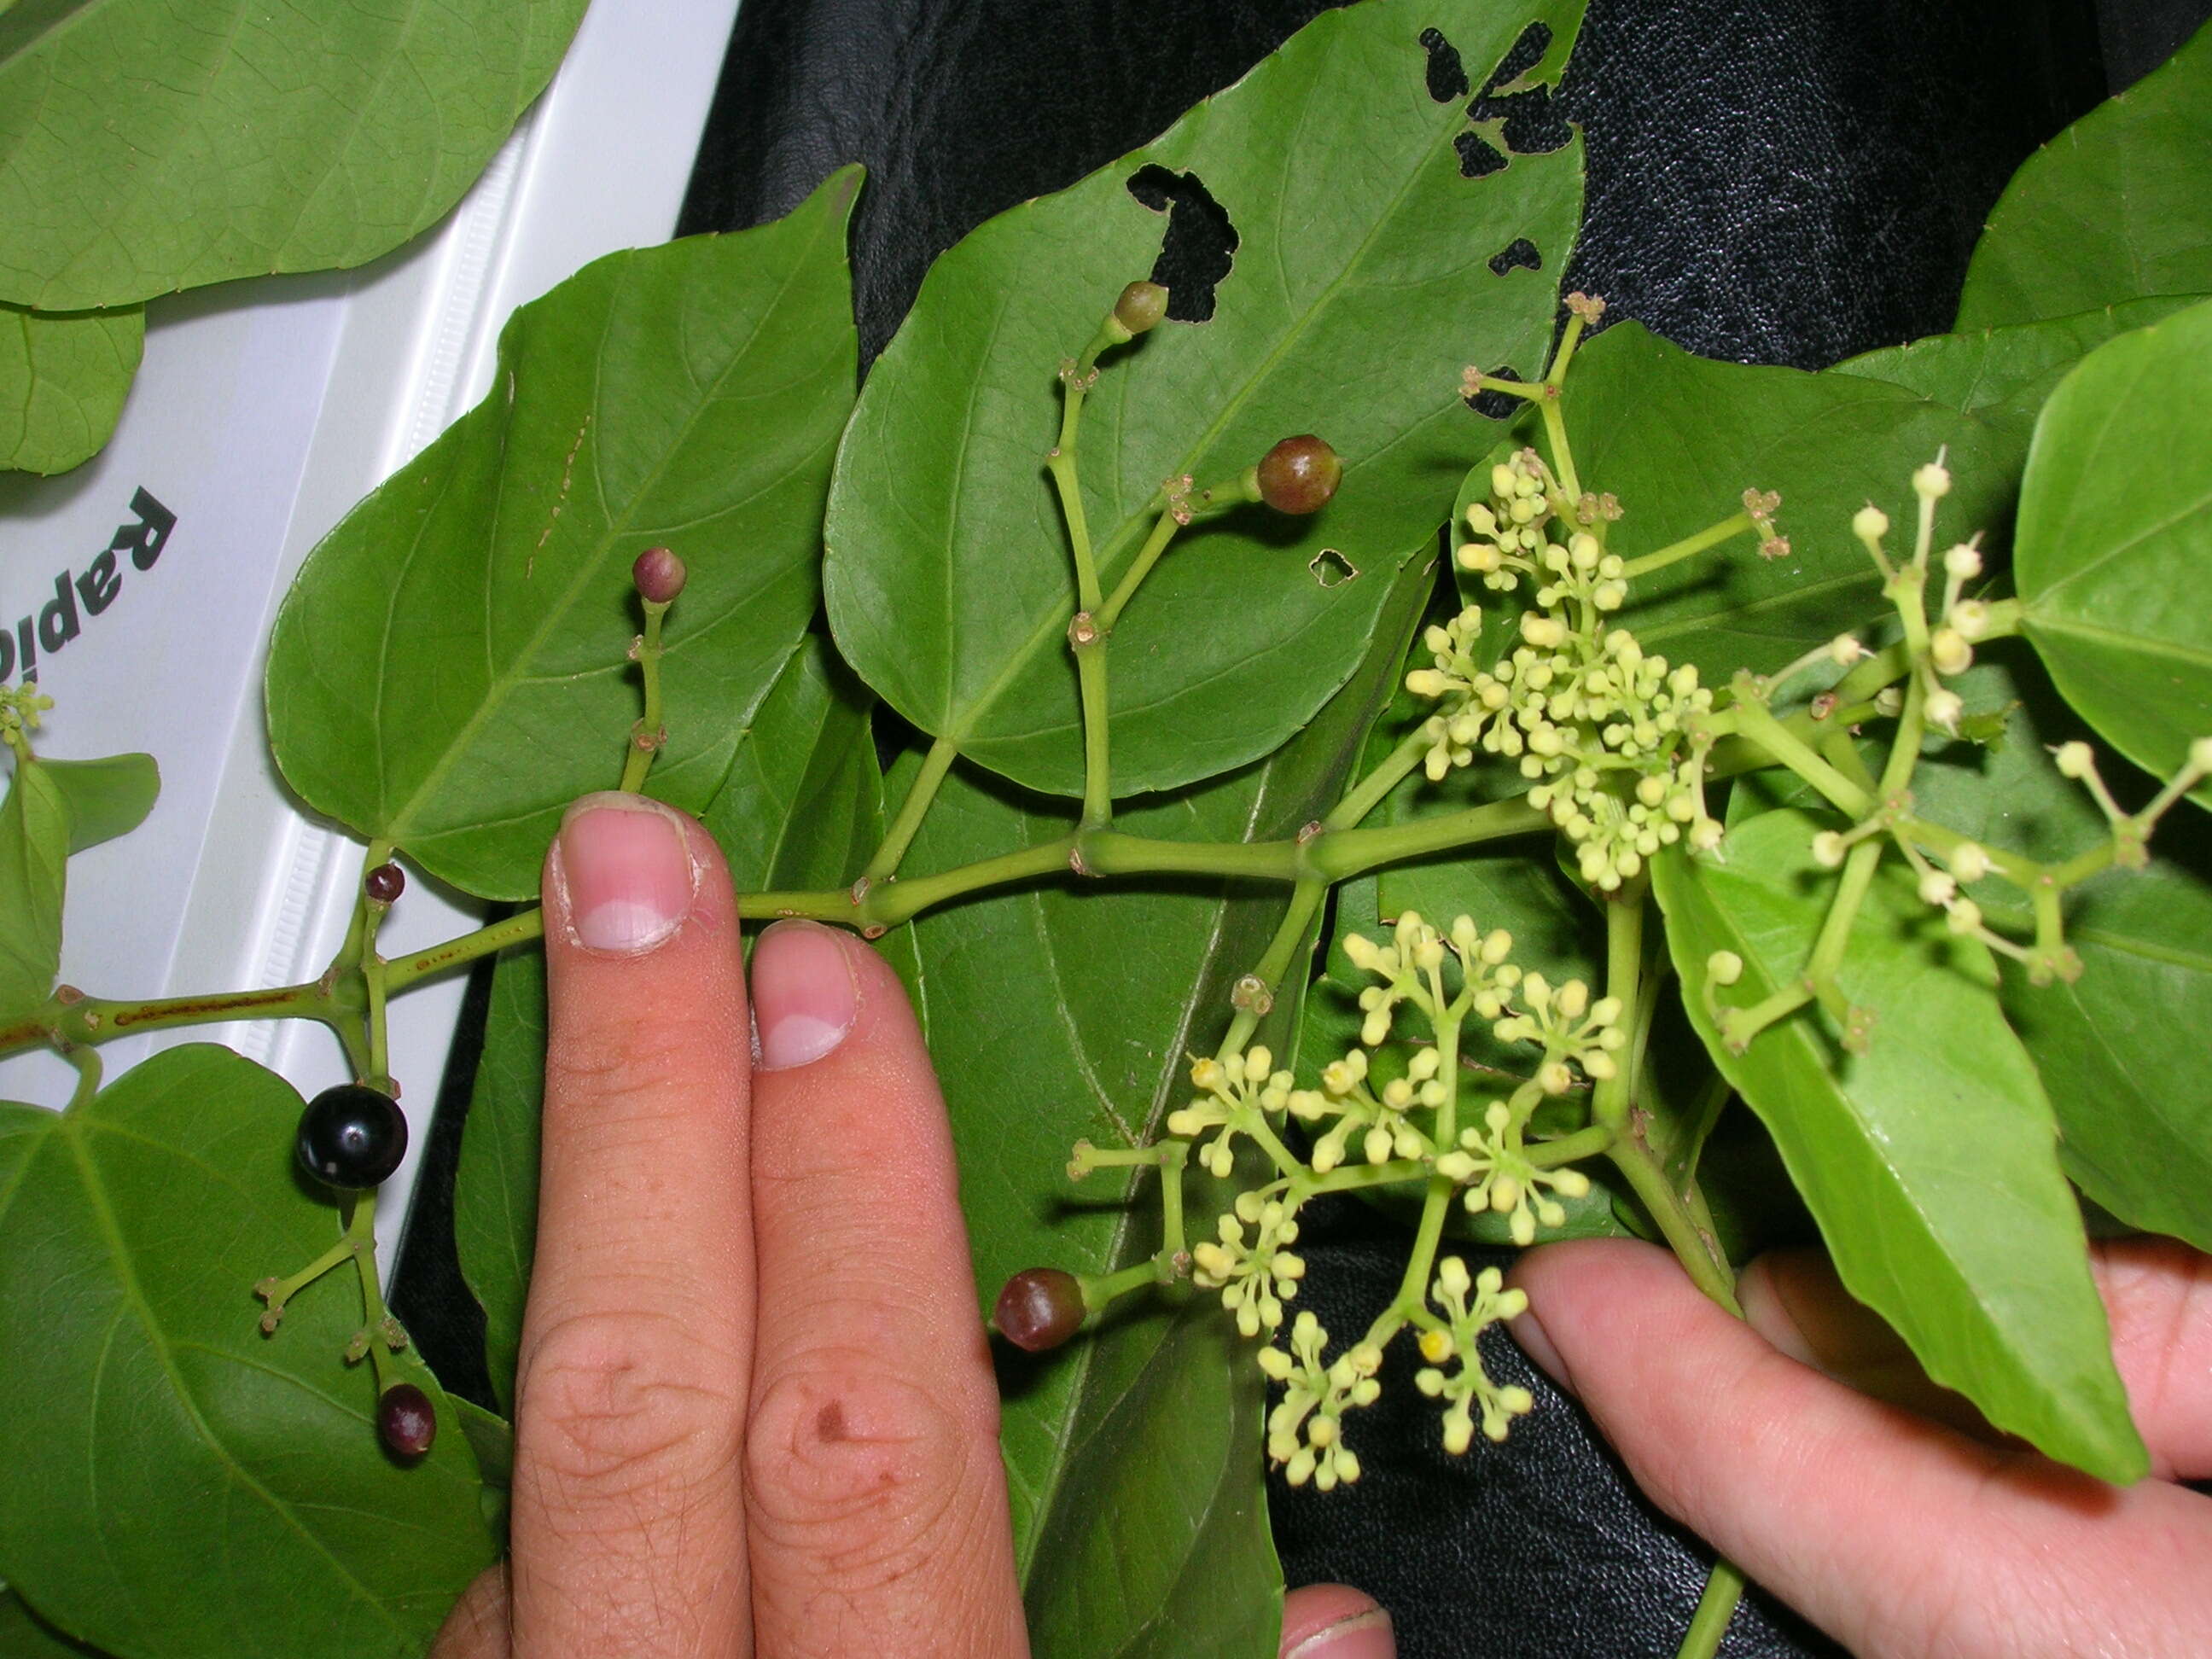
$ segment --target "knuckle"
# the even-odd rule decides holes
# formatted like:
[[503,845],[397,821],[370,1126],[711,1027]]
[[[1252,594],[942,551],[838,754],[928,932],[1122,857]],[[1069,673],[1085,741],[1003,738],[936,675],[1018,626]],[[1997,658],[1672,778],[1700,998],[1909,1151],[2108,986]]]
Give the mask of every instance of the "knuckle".
[[677,1492],[727,1475],[735,1468],[744,1416],[744,1380],[673,1316],[644,1310],[573,1315],[535,1338],[525,1357],[519,1392],[518,1423],[532,1474],[565,1490],[628,1497],[647,1492]]
[[775,1377],[754,1400],[745,1450],[748,1506],[753,1522],[773,1545],[812,1558],[820,1574],[820,1589],[836,1595],[871,1588],[905,1577],[968,1531],[966,1511],[975,1505],[977,1449],[969,1427],[933,1391],[885,1372],[871,1355],[824,1354]]
[[545,1067],[547,1097],[591,1101],[597,1105],[625,1104],[645,1108],[673,1096],[694,1068],[699,1047],[698,1033],[677,1029],[678,1022],[641,1021],[625,1027],[614,1040],[553,1043],[549,1049]]

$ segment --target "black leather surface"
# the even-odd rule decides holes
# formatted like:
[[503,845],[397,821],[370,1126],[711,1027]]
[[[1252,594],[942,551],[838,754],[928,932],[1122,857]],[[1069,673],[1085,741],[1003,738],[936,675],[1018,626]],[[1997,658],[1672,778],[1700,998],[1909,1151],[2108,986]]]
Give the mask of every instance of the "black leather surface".
[[[1810,366],[1948,326],[1969,248],[2003,182],[2027,151],[2105,93],[2098,16],[2089,0],[1593,0],[1566,104],[1589,138],[1589,218],[1570,280],[1688,347],[1712,356]],[[933,256],[989,214],[1061,185],[1144,141],[1322,8],[1308,0],[744,0],[682,228],[736,228],[787,211],[836,163],[860,159],[871,168],[852,249],[865,362],[890,337]],[[1502,1343],[1497,1365],[1537,1389],[1541,1403],[1507,1445],[1449,1460],[1437,1448],[1432,1407],[1401,1389],[1360,1425],[1363,1481],[1328,1497],[1275,1488],[1278,1539],[1291,1583],[1330,1578],[1361,1583],[1395,1610],[1405,1656],[1671,1656],[1703,1577],[1703,1552],[1643,1504],[1579,1416]],[[396,1301],[444,1376],[482,1378],[470,1308],[453,1272],[448,1189],[464,1088],[448,1088],[410,1227]],[[1332,1329],[1357,1328],[1390,1293],[1404,1240],[1370,1212],[1346,1202],[1312,1217],[1301,1245],[1312,1264],[1307,1295]],[[2133,78],[2205,8],[2205,0],[2109,0],[2106,28],[2122,79]],[[1834,1650],[1755,1597],[1723,1650],[1739,1658]]]

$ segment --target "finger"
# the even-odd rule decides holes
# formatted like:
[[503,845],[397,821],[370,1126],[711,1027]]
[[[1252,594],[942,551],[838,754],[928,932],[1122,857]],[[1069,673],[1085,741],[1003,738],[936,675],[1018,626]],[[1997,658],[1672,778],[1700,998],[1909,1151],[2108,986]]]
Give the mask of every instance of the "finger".
[[428,1659],[510,1659],[507,1565],[501,1562],[478,1574],[449,1612],[433,1644]]
[[2160,1481],[2117,1490],[2028,1452],[1996,1449],[1860,1394],[1789,1358],[1700,1296],[1662,1250],[1620,1240],[1554,1245],[1526,1257],[1514,1276],[1532,1303],[1515,1332],[1538,1363],[1580,1397],[1653,1499],[1860,1656],[1970,1653],[1994,1659],[2111,1651],[2154,1659],[2196,1652],[2212,1613],[2212,1501]]
[[1317,1584],[1291,1590],[1285,1595],[1279,1659],[1395,1659],[1396,1650],[1390,1616],[1365,1594],[1341,1584]]
[[746,1139],[750,1043],[735,907],[721,856],[696,823],[642,797],[598,795],[572,807],[547,861],[544,884],[549,1022],[537,1251],[519,1361],[516,1475],[513,1496],[512,1632],[518,1653],[577,1658],[738,1655],[747,1651],[748,1599],[739,1482],[753,1293]]
[[[2190,1480],[2212,1474],[2212,1260],[2173,1239],[2145,1237],[2099,1242],[2092,1247],[2092,1267],[2107,1310],[2116,1363],[2158,1477]],[[1771,1253],[1750,1264],[1739,1290],[1747,1321],[1782,1352],[1863,1391],[1984,1437],[2008,1444],[1962,1397],[1929,1382],[1908,1348],[1883,1320],[1848,1295],[1824,1252],[1808,1249]]]
[[746,1480],[756,1630],[762,1650],[784,1659],[866,1653],[953,1653],[988,1659],[1026,1653],[997,1431],[997,1396],[960,1212],[950,1125],[915,1018],[888,964],[850,936],[805,922],[773,927],[756,946],[750,976],[760,1047],[754,1099],[754,1226],[761,1289]]

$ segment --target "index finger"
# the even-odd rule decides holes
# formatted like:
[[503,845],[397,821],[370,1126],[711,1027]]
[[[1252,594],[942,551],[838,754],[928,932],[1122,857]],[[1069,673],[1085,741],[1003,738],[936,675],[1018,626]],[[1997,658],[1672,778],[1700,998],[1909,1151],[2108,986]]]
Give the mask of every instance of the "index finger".
[[739,1475],[750,1351],[753,1270],[747,1169],[750,1040],[735,903],[723,860],[700,825],[640,795],[598,795],[572,806],[547,861],[544,886],[550,1016],[537,1252],[519,1359],[516,1466],[512,1516],[513,1639],[517,1654],[640,1656],[740,1655],[750,1650],[749,1589]]

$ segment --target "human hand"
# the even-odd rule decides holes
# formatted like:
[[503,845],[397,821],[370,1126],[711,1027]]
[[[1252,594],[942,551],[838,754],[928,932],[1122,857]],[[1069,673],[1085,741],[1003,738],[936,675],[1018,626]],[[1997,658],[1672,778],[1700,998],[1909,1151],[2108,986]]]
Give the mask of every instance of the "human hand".
[[[1532,1358],[1583,1401],[1651,1498],[1863,1659],[2061,1659],[2072,1655],[2183,1659],[2212,1648],[2212,1500],[2173,1483],[2212,1475],[2212,1261],[2171,1240],[2139,1239],[2097,1246],[2096,1272],[2112,1321],[2115,1355],[2154,1476],[2125,1490],[2107,1486],[2020,1446],[1933,1420],[1924,1411],[1972,1423],[1962,1401],[1927,1384],[1887,1327],[1848,1297],[1822,1257],[1795,1251],[1755,1261],[1739,1286],[1747,1323],[1735,1320],[1699,1294],[1662,1249],[1623,1240],[1564,1243],[1531,1252],[1512,1275],[1532,1304],[1513,1331]],[[1892,1396],[1875,1400],[1838,1376]]]
[[[904,993],[886,963],[849,934],[805,922],[770,927],[754,949],[750,1008],[734,901],[723,858],[697,823],[641,797],[599,795],[571,809],[544,872],[550,1018],[537,1251],[519,1358],[510,1561],[479,1577],[441,1632],[434,1659],[720,1659],[724,1656],[1018,1656],[1027,1651],[997,1436],[999,1404],[957,1195],[952,1139],[933,1071]],[[1287,1598],[1283,1649],[1302,1659],[1389,1659],[1389,1620],[1357,1592],[1321,1585]]]

